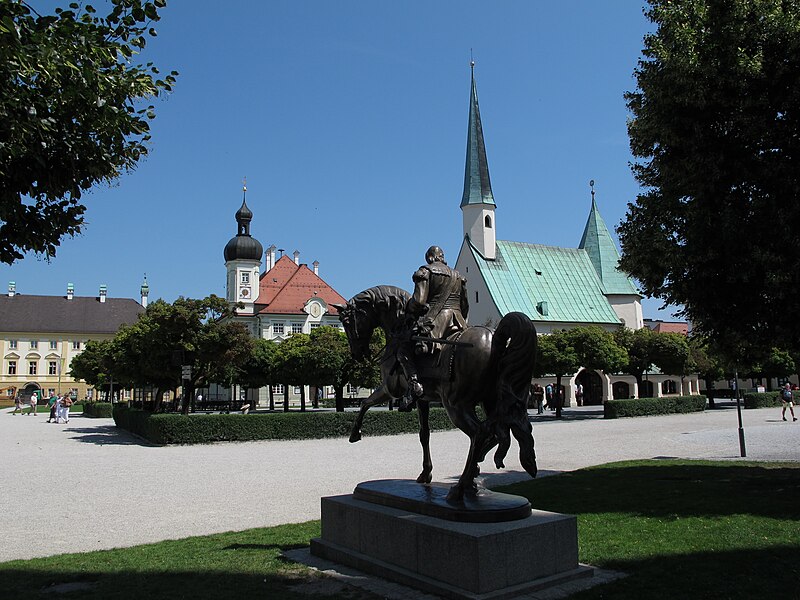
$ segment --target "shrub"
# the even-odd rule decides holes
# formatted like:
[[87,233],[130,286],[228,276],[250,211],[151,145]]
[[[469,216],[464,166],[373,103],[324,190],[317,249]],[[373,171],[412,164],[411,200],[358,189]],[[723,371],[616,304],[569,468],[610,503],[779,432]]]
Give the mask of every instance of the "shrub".
[[[780,392],[765,392],[761,393],[746,393],[743,395],[744,405],[745,408],[760,408],[781,406],[782,402],[780,398]],[[797,403],[800,392],[793,391],[793,396],[794,402]]]
[[[205,414],[201,415],[155,414],[143,410],[130,409],[123,405],[114,405],[114,415],[116,425],[155,443],[162,444],[190,444],[229,441],[314,439],[349,436],[356,412],[298,412],[242,415],[238,414]],[[419,429],[418,418],[415,413],[401,413],[397,411],[375,411],[366,414],[362,430],[365,436],[416,433]],[[441,409],[431,409],[430,430],[445,430],[454,428],[445,411]]]
[[604,406],[604,418],[608,419],[626,417],[697,412],[705,411],[707,399],[704,395],[694,395],[692,396],[673,396],[657,398],[624,399],[607,401]]
[[112,404],[109,402],[87,402],[83,404],[83,415],[85,416],[97,418],[105,418],[112,417]]

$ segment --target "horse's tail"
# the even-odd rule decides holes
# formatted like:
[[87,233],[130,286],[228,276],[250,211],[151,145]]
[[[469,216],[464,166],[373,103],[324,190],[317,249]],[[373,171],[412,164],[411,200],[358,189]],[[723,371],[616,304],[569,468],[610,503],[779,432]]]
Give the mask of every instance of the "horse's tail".
[[496,387],[493,395],[493,406],[486,406],[488,419],[492,424],[500,446],[495,456],[495,463],[500,467],[510,444],[509,429],[519,443],[521,464],[531,476],[535,476],[537,470],[533,445],[532,429],[527,417],[527,406],[534,366],[537,343],[536,329],[528,316],[519,312],[510,312],[502,318],[493,336],[490,358],[491,371],[496,375]]

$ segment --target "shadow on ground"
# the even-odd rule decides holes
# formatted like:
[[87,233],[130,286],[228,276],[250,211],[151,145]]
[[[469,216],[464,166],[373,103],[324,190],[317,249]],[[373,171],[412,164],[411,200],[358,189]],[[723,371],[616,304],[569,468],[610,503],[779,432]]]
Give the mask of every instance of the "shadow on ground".
[[101,445],[135,445],[153,447],[157,446],[124,430],[113,425],[99,425],[91,427],[74,427],[67,425],[65,428],[65,433],[72,434],[70,438],[82,443]]

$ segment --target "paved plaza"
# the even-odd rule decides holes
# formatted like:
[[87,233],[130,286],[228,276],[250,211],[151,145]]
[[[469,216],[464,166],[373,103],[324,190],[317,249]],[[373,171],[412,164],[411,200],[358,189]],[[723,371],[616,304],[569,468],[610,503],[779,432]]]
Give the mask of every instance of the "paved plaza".
[[[115,427],[112,420],[72,416],[68,424],[47,424],[47,415],[12,417],[11,409],[0,411],[0,500],[5,510],[0,532],[0,561],[129,546],[162,540],[319,519],[321,496],[350,493],[360,481],[383,478],[415,478],[421,467],[421,453],[416,435],[370,437],[367,430],[363,441],[351,445],[345,438],[303,441],[272,441],[165,447],[153,446]],[[597,407],[565,409],[565,420],[556,421],[551,414],[533,418],[540,474],[547,475],[618,460],[663,457],[740,460],[736,412],[730,406],[698,414],[603,420]],[[748,460],[800,461],[800,422],[782,422],[779,408],[743,411]],[[460,431],[433,433],[431,441],[435,481],[452,481],[461,472],[469,441]],[[488,487],[527,478],[520,465],[513,445],[504,470],[496,471],[490,459],[483,463]]]

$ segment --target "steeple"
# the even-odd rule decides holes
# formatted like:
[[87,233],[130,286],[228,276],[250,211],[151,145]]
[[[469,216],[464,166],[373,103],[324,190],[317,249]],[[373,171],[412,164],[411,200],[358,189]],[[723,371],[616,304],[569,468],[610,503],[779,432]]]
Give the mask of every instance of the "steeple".
[[620,258],[617,248],[605,223],[599,212],[595,199],[594,180],[590,180],[592,202],[590,211],[581,241],[578,247],[586,251],[603,285],[604,293],[608,295],[639,295],[628,277],[617,268]]
[[474,72],[475,63],[471,60],[471,89],[468,128],[464,188],[460,206],[462,211],[464,236],[469,239],[472,246],[487,260],[494,260],[496,255],[496,241],[495,204],[491,187],[478,101]]
[[474,76],[475,61],[471,61],[471,89],[468,130],[464,186],[461,204],[462,209],[465,205],[474,204],[486,204],[495,206],[490,180],[479,108],[476,84]]

